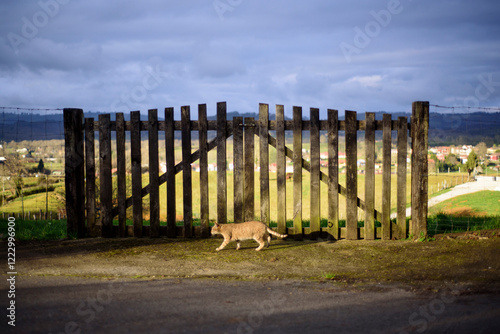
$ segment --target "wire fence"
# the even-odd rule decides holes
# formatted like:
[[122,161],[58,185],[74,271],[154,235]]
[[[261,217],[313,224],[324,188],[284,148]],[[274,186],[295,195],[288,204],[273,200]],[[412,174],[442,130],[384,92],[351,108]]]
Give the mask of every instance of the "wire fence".
[[483,230],[496,229],[500,228],[500,216],[474,217],[459,217],[451,215],[439,214],[428,218],[428,234],[432,235],[448,233],[453,233],[474,231]]

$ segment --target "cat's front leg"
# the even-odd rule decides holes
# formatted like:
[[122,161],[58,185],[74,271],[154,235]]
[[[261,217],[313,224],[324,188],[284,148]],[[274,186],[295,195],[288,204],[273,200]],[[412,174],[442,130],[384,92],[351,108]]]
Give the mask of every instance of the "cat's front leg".
[[236,250],[239,250],[241,245],[240,241],[238,239],[237,244]]
[[223,243],[215,250],[218,251],[219,251],[225,248],[229,242],[228,240],[224,239]]

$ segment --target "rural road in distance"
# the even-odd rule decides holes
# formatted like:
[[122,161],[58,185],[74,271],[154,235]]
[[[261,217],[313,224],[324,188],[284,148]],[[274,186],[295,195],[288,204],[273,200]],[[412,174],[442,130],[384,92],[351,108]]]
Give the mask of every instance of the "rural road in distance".
[[[500,191],[500,179],[495,180],[497,181],[492,181],[488,179],[481,179],[480,177],[479,181],[471,182],[464,183],[454,187],[449,191],[445,193],[429,199],[428,204],[428,208],[444,201],[458,196],[476,192],[486,190],[496,191]],[[406,209],[406,216],[409,217],[411,216],[411,207]],[[391,218],[397,218],[397,213],[391,214]]]
[[[16,328],[8,326],[4,315],[0,329],[4,333],[252,333],[495,333],[500,325],[500,294],[468,294],[465,287],[457,288],[452,286],[441,290],[416,292],[393,286],[373,285],[348,289],[337,284],[306,281],[279,280],[249,281],[197,279],[162,279],[156,280],[84,278],[80,277],[18,276],[16,283]],[[7,289],[3,283],[0,300],[5,314]]]

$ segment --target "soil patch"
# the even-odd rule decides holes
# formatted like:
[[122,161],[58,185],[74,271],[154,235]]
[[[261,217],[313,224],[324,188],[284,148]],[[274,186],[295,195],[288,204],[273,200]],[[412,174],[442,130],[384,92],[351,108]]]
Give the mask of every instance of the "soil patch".
[[[282,280],[286,279],[330,282],[343,285],[400,284],[427,289],[452,284],[459,284],[470,287],[474,291],[500,291],[500,237],[500,230],[439,235],[435,236],[435,241],[422,242],[404,241],[353,241],[343,240],[335,242],[315,241],[272,240],[270,248],[255,252],[256,243],[252,241],[242,242],[242,250],[236,251],[233,243],[221,252],[214,251],[221,244],[222,238],[201,239],[135,238],[112,239],[94,238],[75,240],[18,242],[16,246],[16,268],[19,275],[40,276],[75,276],[80,277],[149,279],[162,278],[198,278],[252,280]],[[6,247],[2,247],[1,253],[6,253]]]

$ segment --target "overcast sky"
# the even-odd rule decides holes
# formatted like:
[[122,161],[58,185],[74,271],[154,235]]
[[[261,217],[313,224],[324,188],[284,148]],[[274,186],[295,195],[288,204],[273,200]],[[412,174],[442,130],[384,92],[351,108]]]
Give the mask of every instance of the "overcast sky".
[[209,114],[215,114],[216,102],[227,101],[229,111],[257,112],[259,103],[269,103],[273,112],[275,104],[284,104],[287,115],[291,115],[292,106],[319,107],[324,118],[328,109],[367,111],[410,111],[412,101],[425,100],[433,104],[449,106],[500,107],[500,2],[493,0],[400,0],[381,1],[289,0],[143,0],[139,1],[55,0],[26,1],[2,0],[0,4],[0,107],[58,108],[77,107],[89,111],[124,111],[171,107],[179,110],[180,106],[207,103]]

